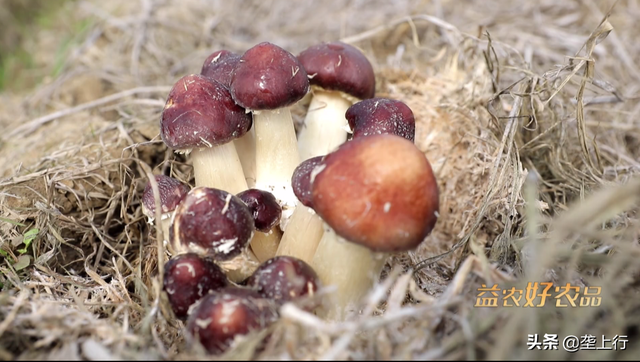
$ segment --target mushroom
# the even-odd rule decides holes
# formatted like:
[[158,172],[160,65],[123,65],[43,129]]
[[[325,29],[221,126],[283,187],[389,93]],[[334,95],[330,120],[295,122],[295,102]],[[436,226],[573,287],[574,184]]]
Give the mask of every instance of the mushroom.
[[352,131],[352,139],[375,134],[381,134],[385,133],[394,134],[403,137],[414,143],[415,135],[415,120],[413,112],[408,105],[401,101],[387,98],[378,98],[380,97],[363,100],[354,104],[346,110],[345,116]]
[[363,53],[354,46],[341,42],[330,42],[311,46],[297,56],[310,78],[312,96],[304,122],[298,134],[298,144],[301,160],[305,160],[312,157],[327,154],[347,140],[348,134],[348,128],[344,113],[354,102],[373,97],[375,92],[375,74],[371,64]]
[[[256,289],[263,297],[271,299],[280,304],[292,301],[293,302],[301,301],[305,297],[313,297],[320,286],[320,282],[316,273],[309,264],[297,258],[288,256],[278,256],[268,260],[260,265],[249,278],[246,283],[247,287]],[[308,311],[313,309],[312,303],[307,309]]]
[[283,231],[297,201],[291,189],[290,181],[293,171],[300,161],[298,152],[296,135],[289,107],[302,99],[309,90],[309,82],[305,70],[294,55],[272,43],[263,42],[247,50],[242,56],[233,73],[230,89],[232,96],[236,103],[253,113],[256,142],[256,188],[272,192],[283,208],[281,227]]
[[360,137],[347,142],[325,157],[312,173],[312,200],[315,211],[325,221],[325,230],[311,264],[324,286],[336,286],[337,290],[326,314],[328,319],[345,319],[350,312],[355,311],[363,297],[378,279],[389,253],[413,250],[429,235],[437,221],[439,206],[438,187],[429,162],[425,156],[413,143],[402,137],[390,133]]
[[170,305],[176,317],[185,321],[188,315],[189,308],[193,305],[209,292],[215,290],[228,286],[229,282],[223,270],[209,258],[193,253],[186,253],[173,256],[164,266],[163,289],[167,294]]
[[277,304],[272,300],[263,297],[254,290],[238,287],[228,287],[212,292],[201,299],[199,303],[195,305],[187,320],[186,327],[192,342],[198,342],[209,354],[218,355],[224,353],[234,346],[249,334],[262,330],[279,319]]
[[[216,80],[228,88],[230,87],[233,71],[240,60],[240,55],[228,50],[223,49],[214,52],[204,61],[201,72],[202,75],[210,79]],[[252,126],[246,133],[233,141],[243,169],[248,187],[253,187],[255,184],[255,132]]]
[[227,88],[220,83],[197,74],[192,74],[183,77],[175,84],[169,94],[161,119],[161,137],[167,146],[181,152],[191,152],[195,177],[195,185],[222,189],[235,194],[248,188],[238,154],[232,141],[244,135],[250,129],[252,120],[245,110],[234,102]]
[[294,171],[291,181],[294,193],[299,201],[296,206],[281,240],[275,255],[278,256],[292,256],[300,259],[310,264],[323,233],[323,221],[315,212],[312,205],[310,176],[313,170],[321,161],[324,156],[316,156],[303,161]]
[[[210,257],[214,260],[226,271],[229,278],[233,281],[241,280],[247,277],[257,267],[258,263],[251,260],[252,255],[247,253],[249,242],[254,232],[254,221],[251,213],[243,201],[236,196],[223,190],[205,187],[196,187],[189,192],[175,211],[174,221],[171,229],[173,247],[179,252],[191,252]],[[239,275],[228,274],[231,271],[237,271]]]
[[[169,229],[173,221],[174,211],[189,191],[189,186],[177,179],[164,175],[155,175],[154,177],[158,187],[161,211],[161,216],[160,225],[165,239],[165,243],[169,246],[167,242],[169,238]],[[145,186],[142,197],[142,211],[148,218],[149,224],[154,222],[156,207],[155,199],[150,181]]]
[[253,216],[256,231],[250,241],[250,246],[259,261],[263,262],[274,256],[281,238],[282,233],[277,224],[279,223],[281,217],[282,209],[273,195],[268,191],[257,189],[248,189],[236,195],[247,205]]
[[223,49],[214,52],[207,57],[204,62],[200,74],[210,79],[218,81],[226,87],[230,87],[232,73],[240,59],[240,55],[230,51]]

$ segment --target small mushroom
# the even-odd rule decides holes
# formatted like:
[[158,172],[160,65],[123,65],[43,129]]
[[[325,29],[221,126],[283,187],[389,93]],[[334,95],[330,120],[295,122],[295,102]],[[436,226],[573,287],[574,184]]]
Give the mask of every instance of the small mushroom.
[[415,119],[412,110],[402,101],[386,98],[371,98],[356,103],[347,109],[345,116],[352,131],[352,139],[370,135],[387,133],[397,135],[403,137],[414,143],[415,135]]
[[310,79],[312,97],[302,126],[298,134],[298,144],[301,160],[327,154],[346,141],[348,136],[348,128],[345,116],[346,110],[355,102],[373,97],[375,92],[375,75],[372,65],[363,53],[354,46],[341,42],[330,42],[315,45],[308,48],[299,54],[298,58],[308,74]]
[[337,290],[332,304],[326,312],[329,319],[344,319],[351,312],[356,311],[362,298],[378,279],[389,253],[414,250],[430,233],[437,221],[439,206],[438,187],[429,162],[425,156],[413,143],[402,137],[391,134],[381,134],[357,138],[347,142],[325,157],[312,173],[312,199],[314,208],[325,223],[324,233],[311,264],[325,286],[336,286]]
[[200,74],[208,78],[219,82],[228,88],[230,86],[232,73],[240,59],[240,55],[237,54],[228,50],[223,49],[214,52],[207,57],[204,62]]
[[[161,210],[161,217],[160,224],[166,243],[169,238],[169,228],[173,221],[174,211],[189,191],[189,186],[177,179],[164,175],[155,175],[154,177],[158,187]],[[154,194],[150,182],[148,182],[145,187],[142,197],[142,212],[148,217],[149,223],[153,223],[156,215],[156,206]]]
[[207,352],[213,355],[219,355],[234,347],[240,340],[252,333],[260,331],[279,319],[277,305],[274,301],[263,297],[255,291],[250,289],[237,287],[228,287],[213,292],[202,298],[189,315],[186,325],[187,330],[192,338],[205,348]]
[[220,83],[198,74],[192,74],[183,77],[175,84],[169,94],[161,119],[161,137],[167,146],[179,152],[191,153],[195,177],[195,185],[222,189],[235,194],[248,188],[236,148],[232,141],[244,135],[250,129],[252,120],[245,110],[234,102],[228,89]]
[[281,216],[283,210],[273,195],[268,191],[257,189],[248,189],[236,195],[249,207],[254,219],[254,225],[256,230],[250,242],[250,246],[259,261],[263,262],[274,256],[283,233],[278,226]]
[[297,201],[291,189],[290,181],[293,171],[300,161],[298,152],[296,135],[289,107],[303,98],[309,92],[309,82],[305,70],[294,55],[280,47],[268,42],[263,42],[247,50],[242,56],[233,73],[230,89],[232,97],[238,105],[253,113],[256,142],[256,188],[272,192],[282,207],[281,229],[285,229],[286,223]]
[[163,289],[167,294],[172,309],[177,318],[184,320],[187,319],[189,308],[193,305],[205,295],[211,291],[225,287],[229,285],[228,280],[223,270],[210,259],[194,253],[186,253],[173,256],[164,266]]
[[311,192],[311,173],[320,162],[324,156],[316,156],[303,161],[294,171],[292,178],[292,185],[294,193],[299,201],[296,206],[281,240],[275,255],[278,256],[291,256],[302,260],[307,263],[311,263],[311,261],[323,234],[323,220],[313,211]]
[[228,276],[234,281],[247,277],[257,266],[251,268],[253,263],[248,259],[250,255],[246,253],[251,238],[254,232],[254,221],[251,213],[245,203],[236,196],[223,190],[204,187],[196,187],[189,192],[176,210],[171,232],[174,248],[179,251],[196,253],[200,255],[211,257],[227,272],[237,270],[246,275]]
[[[263,297],[271,299],[281,304],[291,301],[295,302],[300,301],[305,297],[312,297],[319,288],[320,282],[316,273],[310,265],[303,261],[294,257],[286,256],[279,256],[270,259],[260,265],[249,278],[246,284],[248,287],[256,289]],[[306,310],[313,310],[313,302]]]

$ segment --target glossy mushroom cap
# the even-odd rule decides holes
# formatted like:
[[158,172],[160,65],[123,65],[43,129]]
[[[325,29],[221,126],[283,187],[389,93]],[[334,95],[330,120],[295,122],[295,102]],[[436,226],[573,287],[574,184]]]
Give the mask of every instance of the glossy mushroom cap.
[[365,99],[373,97],[375,92],[375,75],[371,64],[364,54],[353,46],[340,42],[331,42],[314,45],[297,55],[300,62],[311,78],[309,83],[327,90],[333,90],[342,92],[358,99]]
[[262,297],[255,291],[243,288],[229,287],[211,293],[204,297],[189,315],[186,326],[189,333],[211,354],[220,354],[231,348],[237,338],[265,328],[278,319],[277,304],[273,301]]
[[223,190],[205,187],[196,187],[190,191],[176,210],[172,233],[172,239],[176,249],[189,251],[209,256],[218,261],[229,260],[240,254],[248,244],[254,232],[254,220],[247,206],[237,197]]
[[338,235],[349,241],[365,246],[374,251],[387,252],[405,251],[415,249],[431,231],[437,221],[439,206],[439,198],[438,187],[429,162],[423,153],[411,142],[401,137],[390,134],[383,134],[357,138],[342,145],[335,151],[327,155],[320,165],[314,171],[315,177],[312,181],[312,198],[315,211]]
[[214,52],[204,61],[201,72],[200,74],[208,78],[219,82],[228,88],[230,86],[232,73],[240,59],[240,55],[226,50],[219,50]]
[[233,99],[241,106],[249,110],[271,110],[290,106],[304,97],[309,92],[309,83],[306,72],[298,60],[294,55],[280,47],[268,42],[263,42],[252,47],[243,54],[233,74],[230,88]]
[[267,233],[281,220],[282,208],[273,194],[267,191],[256,189],[249,189],[235,195],[239,198],[247,205],[253,216],[256,230]]
[[375,134],[394,134],[403,137],[414,143],[415,133],[415,120],[412,110],[402,101],[385,98],[371,98],[355,103],[346,111],[345,116],[352,131],[352,139]]
[[319,279],[312,267],[305,262],[297,258],[289,256],[277,256],[266,261],[260,265],[248,279],[246,285],[257,290],[262,296],[272,299],[281,304],[290,301],[306,296],[312,296],[318,289],[320,285]]
[[210,147],[229,142],[244,135],[252,125],[252,116],[235,103],[226,87],[220,83],[197,74],[192,74],[183,77],[175,84],[169,94],[161,119],[161,137],[168,147],[178,150],[188,150],[199,147]]
[[320,162],[324,156],[317,156],[308,159],[300,163],[296,168],[292,176],[292,186],[294,194],[303,205],[313,209],[311,181],[311,173]]
[[227,278],[223,270],[211,260],[194,253],[185,253],[173,257],[165,264],[164,268],[163,289],[167,293],[170,304],[176,316],[181,319],[185,320],[188,314],[189,308],[204,296],[211,291],[226,287],[229,283]]
[[[155,175],[155,180],[158,186],[159,195],[161,207],[161,213],[164,214],[174,211],[189,191],[189,186],[174,178],[163,175]],[[143,213],[148,217],[153,218],[155,217],[156,205],[152,187],[150,182],[148,182],[145,187],[142,197],[142,205]]]

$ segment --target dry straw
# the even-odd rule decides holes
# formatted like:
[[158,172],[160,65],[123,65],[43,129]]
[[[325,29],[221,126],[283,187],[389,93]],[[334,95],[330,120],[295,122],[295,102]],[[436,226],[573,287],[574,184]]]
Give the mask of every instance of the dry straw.
[[[432,163],[441,191],[441,215],[435,230],[417,251],[392,257],[359,318],[331,325],[290,304],[282,308],[282,320],[223,357],[235,359],[425,359],[594,358],[594,351],[527,350],[528,334],[585,335],[627,335],[627,350],[598,351],[598,358],[621,359],[638,354],[639,288],[638,212],[640,157],[637,95],[640,78],[637,39],[640,2],[632,0],[615,2],[501,1],[434,2],[396,1],[301,1],[297,3],[270,1],[72,1],[57,21],[69,22],[89,19],[91,25],[70,53],[60,75],[25,95],[0,94],[0,138],[0,248],[5,255],[0,266],[0,359],[109,359],[113,358],[178,359],[211,359],[187,345],[181,323],[174,320],[161,292],[158,270],[168,258],[157,236],[162,231],[147,224],[140,205],[142,189],[152,174],[166,173],[190,183],[194,174],[186,159],[169,151],[159,139],[159,115],[169,88],[181,75],[198,71],[208,53],[223,48],[239,52],[268,39],[296,53],[317,41],[341,39],[361,48],[375,64],[379,96],[401,99],[413,109],[417,120],[416,143]],[[556,286],[601,287],[601,306],[558,308],[553,297],[541,308],[518,307],[476,308],[480,285],[525,289],[529,282],[552,282]],[[46,64],[56,42],[56,32],[44,32],[27,45]],[[255,343],[269,334],[266,348],[254,356]],[[299,122],[307,109],[300,104],[293,116]]]

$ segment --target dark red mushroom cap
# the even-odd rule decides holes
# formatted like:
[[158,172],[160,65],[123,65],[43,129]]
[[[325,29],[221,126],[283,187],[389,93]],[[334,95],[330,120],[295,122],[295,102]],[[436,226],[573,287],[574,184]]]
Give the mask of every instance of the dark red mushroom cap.
[[320,162],[324,156],[317,156],[308,159],[300,163],[293,172],[292,179],[292,188],[295,195],[302,204],[310,208],[313,208],[311,193],[311,173]]
[[204,297],[193,310],[189,316],[186,325],[188,332],[211,354],[220,354],[225,352],[234,345],[234,341],[238,338],[263,329],[267,327],[278,319],[277,305],[274,301],[261,297],[256,291],[237,287],[227,287],[211,293]]
[[298,58],[310,77],[310,84],[321,87],[326,90],[333,90],[342,92],[358,99],[365,99],[373,97],[375,92],[375,75],[372,65],[363,53],[353,46],[340,42],[331,42],[314,45],[299,54]]
[[232,73],[240,59],[240,55],[227,50],[218,50],[207,57],[203,64],[202,69],[200,74],[210,79],[218,81],[226,87],[230,87]]
[[337,234],[347,240],[367,247],[375,251],[387,252],[404,251],[415,249],[431,231],[437,221],[439,206],[439,198],[438,187],[429,162],[423,153],[411,142],[401,137],[389,133],[358,138],[345,143],[335,151],[327,155],[316,169],[317,173],[312,182],[312,198],[315,211]]
[[188,150],[199,147],[210,147],[229,142],[244,135],[252,125],[252,116],[234,102],[227,88],[220,83],[197,74],[192,74],[183,77],[175,84],[169,94],[161,119],[161,137],[168,147],[179,150]]
[[[155,175],[155,180],[158,186],[159,195],[161,207],[161,213],[163,214],[174,211],[179,204],[189,191],[189,186],[174,178],[163,175]],[[145,187],[142,198],[142,208],[145,215],[152,218],[155,216],[155,200],[152,187],[150,182],[148,182]]]
[[352,131],[352,139],[368,135],[389,133],[403,137],[413,142],[415,137],[415,120],[412,110],[402,101],[385,98],[371,98],[356,103],[346,110],[345,116]]
[[252,214],[254,219],[254,225],[257,230],[267,233],[281,220],[282,208],[273,194],[267,191],[259,189],[249,189],[236,194],[248,207]]
[[223,190],[205,187],[196,187],[190,191],[175,211],[175,218],[173,223],[172,240],[177,249],[186,250],[211,257],[215,260],[229,260],[240,254],[248,244],[254,232],[254,222],[251,213],[246,205],[237,197]]
[[224,271],[210,259],[194,253],[186,253],[173,256],[164,266],[163,290],[167,293],[170,304],[176,316],[181,319],[185,320],[188,314],[189,308],[204,296],[211,291],[226,287],[229,283]]
[[262,296],[272,299],[281,304],[289,301],[293,301],[301,297],[314,295],[320,286],[320,282],[316,273],[311,266],[302,260],[289,256],[277,256],[262,263],[247,280],[247,286],[256,289]]
[[249,110],[271,110],[290,106],[304,97],[309,92],[309,82],[306,72],[298,60],[294,55],[280,47],[268,42],[263,42],[247,50],[242,56],[233,73],[230,89],[232,95],[237,104]]

